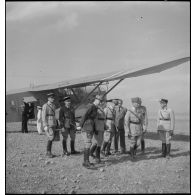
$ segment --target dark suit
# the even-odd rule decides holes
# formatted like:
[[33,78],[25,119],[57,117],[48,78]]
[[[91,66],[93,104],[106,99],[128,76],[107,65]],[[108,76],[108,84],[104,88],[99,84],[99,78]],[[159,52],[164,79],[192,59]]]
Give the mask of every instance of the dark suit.
[[22,108],[22,133],[28,133],[28,124],[27,126],[28,118],[28,113],[29,111],[28,104],[24,103],[23,107]]

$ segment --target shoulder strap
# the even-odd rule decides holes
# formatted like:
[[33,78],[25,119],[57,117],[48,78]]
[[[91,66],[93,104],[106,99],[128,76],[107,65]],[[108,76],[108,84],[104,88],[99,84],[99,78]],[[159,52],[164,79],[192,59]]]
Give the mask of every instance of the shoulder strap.
[[48,105],[54,113],[55,115],[55,112],[51,106],[47,103],[47,107]]
[[130,112],[135,116],[136,116],[136,119],[137,117],[140,122],[141,120],[136,113],[133,112],[133,111],[129,109]]
[[109,106],[108,108],[114,116],[115,116],[115,115],[114,111],[111,110]]
[[160,114],[163,120],[165,119],[162,114],[160,109]]

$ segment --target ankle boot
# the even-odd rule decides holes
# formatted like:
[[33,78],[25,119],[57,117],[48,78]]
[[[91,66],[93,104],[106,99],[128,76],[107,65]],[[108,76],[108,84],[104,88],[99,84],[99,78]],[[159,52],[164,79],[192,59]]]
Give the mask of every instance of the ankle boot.
[[136,153],[138,146],[135,144],[133,148],[133,152],[135,156],[136,154]]
[[134,149],[135,145],[134,147],[130,147],[130,151],[129,152],[130,156],[134,159],[135,158],[135,154]]
[[166,149],[167,147],[166,154],[167,158],[170,158],[170,156],[171,144],[166,144]]
[[82,165],[86,168],[90,168],[93,167],[93,164],[89,162],[89,152],[90,152],[88,148],[85,148],[84,151],[84,161]]
[[96,163],[100,163],[101,162],[100,155],[100,146],[98,146],[96,150]]
[[145,151],[145,140],[143,140],[145,139],[141,140],[141,150],[143,154]]
[[64,155],[69,156],[69,154],[67,150],[66,140],[63,139],[62,142],[63,152],[62,156],[66,156]]
[[53,158],[53,154],[51,152],[52,145],[52,141],[50,140],[48,140],[47,145],[47,151],[46,156],[50,158]]
[[75,150],[75,141],[73,140],[71,140],[70,144],[71,150],[71,154],[78,154],[79,152]]
[[108,144],[108,142],[103,142],[103,144],[101,152],[104,156],[105,154],[105,150]]
[[95,158],[95,157],[94,153],[97,147],[97,144],[93,144],[91,148],[90,149],[90,156],[94,158]]
[[162,157],[166,157],[166,152],[167,148],[166,147],[166,143],[162,143]]
[[110,151],[111,143],[108,143],[107,146],[105,154],[105,156],[111,155]]

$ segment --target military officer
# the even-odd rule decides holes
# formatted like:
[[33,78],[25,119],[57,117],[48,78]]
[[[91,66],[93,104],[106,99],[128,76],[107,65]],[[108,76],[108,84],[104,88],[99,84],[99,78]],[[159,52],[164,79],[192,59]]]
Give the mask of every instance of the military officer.
[[54,93],[49,93],[48,95],[47,93],[48,101],[48,102],[43,105],[42,110],[42,117],[43,127],[48,138],[47,147],[47,151],[46,156],[48,156],[50,158],[54,157],[53,156],[52,152],[51,154],[52,143],[55,137],[55,132],[57,124],[55,114],[55,109],[54,100],[55,98]]
[[147,127],[147,119],[146,108],[140,104],[141,98],[137,97],[131,99],[132,103],[132,108],[127,110],[125,117],[125,127],[128,132],[128,136],[130,140],[130,154],[133,159],[135,158],[136,150],[136,149],[140,144],[142,138],[142,134],[146,131]]
[[120,136],[120,149],[121,149],[120,153],[123,154],[124,154],[126,149],[125,144],[125,138],[124,121],[125,115],[127,111],[127,109],[122,106],[123,102],[120,98],[118,101],[118,106],[115,107],[116,114],[115,123],[116,128],[114,129],[116,130],[115,133],[114,140],[115,152],[119,151],[118,150],[118,146],[119,138]]
[[75,150],[75,143],[76,129],[75,114],[74,110],[71,106],[71,98],[68,96],[63,99],[65,105],[61,107],[60,106],[59,115],[60,126],[62,127],[62,131],[61,131],[63,138],[62,142],[63,150],[63,156],[65,155],[69,155],[68,151],[67,150],[67,144],[66,146],[68,135],[69,135],[71,140],[70,142],[71,154],[75,154],[80,153]]
[[102,98],[100,95],[96,95],[95,99],[93,103],[88,104],[87,109],[86,111],[82,117],[80,122],[80,126],[82,129],[82,134],[84,141],[85,145],[84,152],[84,159],[83,166],[87,168],[91,168],[93,165],[93,164],[89,162],[89,160],[90,148],[92,144],[92,139],[95,132],[96,134],[95,124],[95,120],[97,116],[97,113],[98,107],[100,104],[102,100]]
[[111,145],[113,136],[114,136],[115,128],[115,115],[116,117],[115,106],[117,105],[118,101],[115,99],[111,99],[113,100],[107,100],[108,103],[104,110],[105,115],[106,119],[106,125],[105,123],[106,128],[104,134],[104,141],[102,147],[102,151],[101,149],[102,154],[106,156],[111,155],[110,150]]
[[[142,130],[141,141],[141,150],[143,154],[145,151],[145,142],[144,138],[147,130],[148,124],[148,119],[147,110],[145,106],[142,106],[142,101],[140,97],[138,103],[139,104],[139,108],[143,110],[143,115],[142,124],[142,128],[143,132]],[[136,145],[135,148],[135,152],[137,148],[137,147]]]
[[[100,151],[103,140],[104,131],[105,127],[105,114],[103,109],[102,104],[98,107],[97,114],[97,116],[95,120],[95,125],[96,133],[94,135],[95,142],[91,147],[90,152],[90,156],[94,157],[95,158],[97,163],[100,163],[101,162],[100,155]],[[93,152],[96,152],[96,156],[94,156]]]
[[157,124],[157,128],[160,138],[162,142],[162,156],[165,157],[169,158],[170,157],[171,143],[171,139],[173,135],[175,124],[175,120],[174,111],[171,109],[167,107],[168,101],[167,99],[161,99],[160,102],[161,109],[158,111]]

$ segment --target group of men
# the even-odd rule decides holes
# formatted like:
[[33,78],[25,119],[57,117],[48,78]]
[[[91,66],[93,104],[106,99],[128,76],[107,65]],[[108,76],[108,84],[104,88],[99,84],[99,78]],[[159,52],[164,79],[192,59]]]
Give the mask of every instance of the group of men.
[[[100,95],[96,95],[93,103],[89,103],[85,112],[82,117],[78,126],[76,126],[75,116],[75,112],[71,105],[71,97],[66,97],[61,100],[62,103],[59,109],[59,119],[56,121],[54,99],[56,98],[52,92],[48,96],[48,102],[43,105],[42,110],[42,119],[43,127],[48,138],[46,155],[49,157],[54,157],[51,151],[52,143],[60,131],[56,129],[57,125],[61,130],[61,133],[63,137],[62,144],[63,152],[63,156],[70,154],[67,150],[67,139],[69,134],[71,139],[70,143],[71,153],[72,154],[80,153],[75,150],[75,143],[76,129],[81,131],[85,146],[84,147],[84,161],[82,165],[87,168],[91,168],[95,165],[89,161],[89,156],[95,158],[97,164],[102,162],[100,156],[106,156],[111,155],[110,148],[114,137],[114,153],[118,153],[118,144],[120,139],[120,153],[122,154],[126,153],[125,135],[125,131],[127,131],[130,142],[130,148],[128,152],[133,160],[135,157],[137,148],[141,145],[141,151],[144,152],[145,148],[145,143],[144,136],[147,130],[148,124],[148,120],[146,107],[141,105],[143,104],[140,97],[131,98],[132,105],[131,109],[127,109],[122,106],[123,102],[121,99],[106,100]],[[162,98],[160,102],[161,108],[158,114],[157,127],[162,143],[162,154],[165,158],[170,156],[170,150],[171,146],[170,141],[173,134],[174,126],[174,114],[172,110],[167,107],[168,100]]]

